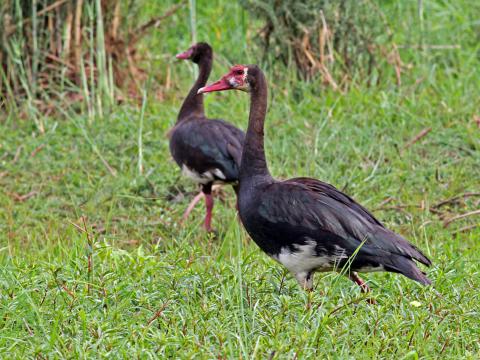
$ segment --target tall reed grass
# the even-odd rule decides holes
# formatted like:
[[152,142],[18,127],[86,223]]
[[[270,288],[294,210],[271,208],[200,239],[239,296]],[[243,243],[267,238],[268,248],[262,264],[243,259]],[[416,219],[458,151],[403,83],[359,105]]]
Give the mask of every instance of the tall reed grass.
[[395,71],[397,85],[401,82],[402,63],[390,28],[383,13],[374,1],[345,1],[311,0],[300,2],[290,0],[279,2],[275,0],[242,0],[242,4],[252,15],[264,23],[256,38],[263,49],[265,58],[288,65],[294,65],[302,79],[312,79],[320,76],[324,82],[336,90],[346,88],[353,78],[357,77],[368,81],[373,84],[381,78],[385,69],[385,64],[390,64]]
[[60,107],[87,113],[90,120],[103,115],[115,102],[131,98],[142,99],[143,85],[146,75],[141,67],[142,55],[137,45],[150,30],[159,26],[163,21],[184,5],[183,1],[173,6],[159,16],[155,16],[142,23],[137,9],[141,4],[116,0],[71,1],[65,0],[7,0],[0,5],[0,27],[3,31],[0,47],[0,107],[9,112],[14,112],[34,120],[39,131],[44,131],[42,118],[55,112]]

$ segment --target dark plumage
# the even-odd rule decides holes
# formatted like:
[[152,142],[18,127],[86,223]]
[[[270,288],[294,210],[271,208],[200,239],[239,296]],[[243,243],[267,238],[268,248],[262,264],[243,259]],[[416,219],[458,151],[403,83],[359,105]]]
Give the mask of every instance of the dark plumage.
[[269,173],[265,157],[263,141],[264,122],[267,106],[267,86],[263,73],[256,65],[244,66],[238,65],[233,67],[229,73],[216,83],[199,90],[205,92],[232,89],[238,89],[251,92],[251,102],[249,122],[242,158],[238,199],[240,218],[248,233],[261,249],[288,268],[304,288],[313,289],[313,272],[339,270],[348,265],[348,276],[362,287],[362,291],[368,291],[367,285],[358,277],[357,272],[384,271],[400,273],[424,285],[432,283],[416,266],[415,261],[430,265],[430,260],[413,245],[401,236],[389,230],[367,210],[348,196],[329,184],[310,178],[296,178],[284,181],[275,180]]
[[[170,132],[170,151],[174,159],[184,173],[202,186],[202,191],[206,201],[206,215],[204,225],[207,231],[211,231],[211,220],[213,205],[213,199],[211,193],[212,185],[216,183],[237,185],[242,149],[245,135],[241,130],[222,120],[205,118],[202,95],[197,95],[198,89],[205,85],[212,68],[212,60],[213,56],[211,47],[205,43],[198,43],[176,57],[182,59],[190,59],[199,66],[199,76],[186,98],[179,112],[177,123]],[[200,197],[197,196],[188,207],[184,215],[184,220]]]

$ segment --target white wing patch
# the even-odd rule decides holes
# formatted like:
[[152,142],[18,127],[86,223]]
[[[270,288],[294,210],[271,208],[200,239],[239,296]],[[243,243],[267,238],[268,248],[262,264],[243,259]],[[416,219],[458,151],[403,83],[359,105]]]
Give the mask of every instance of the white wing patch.
[[[203,173],[200,173],[194,170],[189,168],[184,164],[182,166],[182,171],[183,175],[192,179],[196,182],[202,184],[206,184],[212,182],[212,181],[217,182],[221,182],[227,178],[222,171],[218,168],[212,169]],[[222,180],[217,180],[216,178],[220,178]]]

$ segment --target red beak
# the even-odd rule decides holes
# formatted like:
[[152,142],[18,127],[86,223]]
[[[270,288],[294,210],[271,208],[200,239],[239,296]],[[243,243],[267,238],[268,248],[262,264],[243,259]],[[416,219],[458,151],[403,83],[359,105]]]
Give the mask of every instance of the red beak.
[[193,49],[191,48],[184,52],[177,54],[176,57],[178,59],[184,59],[182,60],[189,59],[191,57],[193,53]]
[[223,78],[222,79],[214,83],[201,88],[197,91],[197,94],[200,94],[210,92],[220,91],[233,89],[233,88],[227,80]]

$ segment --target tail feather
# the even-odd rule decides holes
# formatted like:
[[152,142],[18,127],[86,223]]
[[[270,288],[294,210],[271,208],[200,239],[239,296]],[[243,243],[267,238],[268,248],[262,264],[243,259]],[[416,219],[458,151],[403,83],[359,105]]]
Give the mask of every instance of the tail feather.
[[431,285],[432,281],[427,277],[425,273],[420,270],[413,264],[412,265],[412,269],[411,267],[410,271],[405,271],[401,272],[403,275],[424,285]]
[[402,236],[387,229],[378,226],[371,236],[375,239],[376,244],[375,245],[383,250],[390,252],[393,256],[395,254],[401,256],[413,259],[429,267],[432,263],[422,251],[412,244]]
[[390,263],[385,265],[385,270],[400,273],[405,276],[424,285],[431,285],[432,281],[427,277],[425,273],[420,270],[417,266],[414,261],[408,258],[400,256],[395,256]]
[[414,251],[413,250],[412,258],[423,264],[427,266],[431,266],[432,264],[431,260],[424,255],[423,252],[414,245],[412,244],[410,244]]

